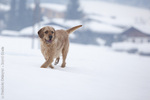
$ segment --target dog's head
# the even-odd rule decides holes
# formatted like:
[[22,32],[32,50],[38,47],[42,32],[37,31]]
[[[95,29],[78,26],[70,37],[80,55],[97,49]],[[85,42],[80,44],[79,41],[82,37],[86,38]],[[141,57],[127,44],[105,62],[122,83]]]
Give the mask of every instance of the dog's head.
[[55,29],[52,27],[47,26],[42,28],[38,31],[39,38],[40,37],[41,38],[43,42],[48,43],[46,44],[52,43],[55,37]]

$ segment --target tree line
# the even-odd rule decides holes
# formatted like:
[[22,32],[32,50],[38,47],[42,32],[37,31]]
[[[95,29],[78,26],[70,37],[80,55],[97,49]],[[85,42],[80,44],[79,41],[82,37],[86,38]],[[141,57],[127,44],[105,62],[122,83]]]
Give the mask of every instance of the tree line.
[[[0,22],[2,19],[6,25],[5,24],[5,29],[12,30],[21,30],[23,28],[34,25],[36,23],[42,20],[42,16],[44,15],[41,15],[41,11],[40,4],[39,0],[34,0],[35,2],[35,7],[33,8],[30,7],[32,6],[27,5],[27,1],[29,0],[10,0],[9,4],[11,9],[6,12],[4,12],[0,11]],[[82,18],[84,15],[81,9],[80,10],[80,5],[78,0],[70,0],[67,6],[67,10],[64,13],[65,17],[63,17],[67,20],[74,20],[78,19],[78,20],[82,19]],[[5,4],[9,1],[5,0],[0,0],[0,3],[5,3]]]

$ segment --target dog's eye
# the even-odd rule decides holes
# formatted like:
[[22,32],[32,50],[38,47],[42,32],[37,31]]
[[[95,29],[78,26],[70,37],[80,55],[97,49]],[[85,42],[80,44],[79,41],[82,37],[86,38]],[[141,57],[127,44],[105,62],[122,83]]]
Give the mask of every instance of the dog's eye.
[[48,32],[49,31],[45,31],[46,35]]
[[52,34],[55,32],[51,31]]

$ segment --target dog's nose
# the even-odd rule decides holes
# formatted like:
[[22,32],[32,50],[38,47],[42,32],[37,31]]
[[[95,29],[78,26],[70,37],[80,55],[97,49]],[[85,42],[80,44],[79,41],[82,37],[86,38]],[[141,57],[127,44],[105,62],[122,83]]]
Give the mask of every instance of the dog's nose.
[[52,35],[50,35],[49,37],[50,41],[52,39]]

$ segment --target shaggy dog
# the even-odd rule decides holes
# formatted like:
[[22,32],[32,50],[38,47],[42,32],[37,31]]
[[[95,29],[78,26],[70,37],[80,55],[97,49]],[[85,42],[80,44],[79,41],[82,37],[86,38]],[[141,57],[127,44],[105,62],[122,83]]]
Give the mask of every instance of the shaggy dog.
[[42,68],[47,68],[49,66],[51,68],[55,68],[52,65],[53,60],[56,58],[55,63],[56,66],[58,64],[60,59],[60,55],[62,54],[63,61],[61,67],[64,68],[66,64],[66,59],[69,47],[69,34],[71,33],[82,26],[83,25],[79,25],[74,27],[73,27],[67,30],[56,30],[52,27],[47,26],[42,28],[38,31],[38,34],[40,38],[41,46],[41,51],[46,61],[44,63],[41,67]]

